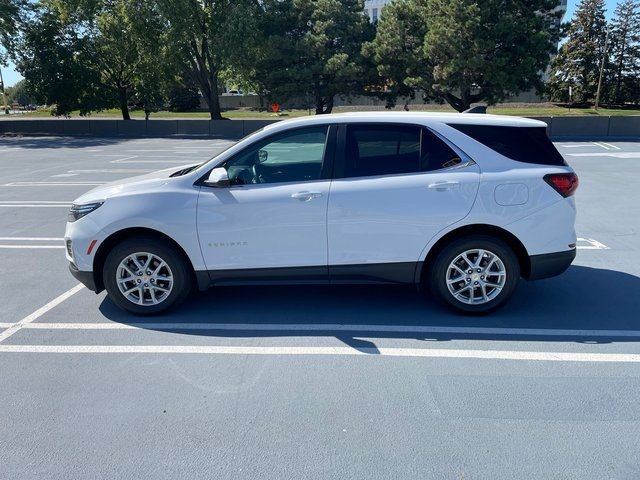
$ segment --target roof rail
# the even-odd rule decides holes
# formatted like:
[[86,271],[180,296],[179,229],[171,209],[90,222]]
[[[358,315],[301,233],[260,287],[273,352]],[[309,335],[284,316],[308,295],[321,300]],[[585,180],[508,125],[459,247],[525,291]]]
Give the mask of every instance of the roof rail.
[[487,110],[487,106],[483,105],[477,105],[479,106],[474,106],[462,112],[463,113],[465,113],[486,114]]

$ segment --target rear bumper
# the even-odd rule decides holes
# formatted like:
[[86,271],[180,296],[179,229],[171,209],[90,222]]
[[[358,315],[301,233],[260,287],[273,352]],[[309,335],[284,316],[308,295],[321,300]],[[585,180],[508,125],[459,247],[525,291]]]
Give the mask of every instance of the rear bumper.
[[70,262],[69,265],[69,271],[73,276],[90,290],[98,293],[94,278],[93,272],[89,271],[80,271],[74,264]]
[[530,271],[527,277],[527,280],[537,280],[556,276],[564,272],[571,264],[575,258],[576,254],[576,249],[566,251],[544,254],[530,256]]

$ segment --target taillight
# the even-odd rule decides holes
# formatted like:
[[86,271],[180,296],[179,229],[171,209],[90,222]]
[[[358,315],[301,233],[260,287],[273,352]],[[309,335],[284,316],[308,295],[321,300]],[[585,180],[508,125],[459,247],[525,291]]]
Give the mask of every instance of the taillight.
[[563,173],[561,174],[548,174],[543,177],[548,184],[562,196],[566,198],[574,194],[579,185],[579,181],[578,176],[574,173]]

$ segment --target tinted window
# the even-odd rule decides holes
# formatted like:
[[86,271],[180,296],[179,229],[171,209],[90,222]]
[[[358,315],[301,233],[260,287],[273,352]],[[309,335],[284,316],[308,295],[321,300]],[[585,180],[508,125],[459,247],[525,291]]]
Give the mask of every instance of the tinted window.
[[566,165],[565,161],[548,138],[544,127],[519,127],[476,125],[450,124],[450,126],[458,130],[499,153],[511,159],[526,163],[550,165]]
[[262,141],[248,148],[225,163],[231,185],[257,184],[308,181],[320,179],[323,158],[327,134],[327,126],[321,126],[294,130]]
[[344,177],[358,177],[407,173],[420,171],[420,127],[396,125],[349,125],[347,128],[344,173]]
[[463,162],[458,154],[432,132],[423,128],[422,135],[421,158],[421,170],[425,171],[438,170],[444,168],[450,168]]

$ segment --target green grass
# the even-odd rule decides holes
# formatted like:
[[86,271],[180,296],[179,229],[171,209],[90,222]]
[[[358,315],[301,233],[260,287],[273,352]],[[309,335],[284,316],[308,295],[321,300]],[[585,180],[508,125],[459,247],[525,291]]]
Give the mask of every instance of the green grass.
[[[304,116],[308,116],[308,110],[295,110],[284,112],[278,115],[268,112],[262,112],[246,110],[235,110],[223,112],[223,117],[231,119],[283,119]],[[159,111],[151,114],[150,119],[210,119],[209,113],[201,111],[193,112],[179,112]],[[122,118],[121,113],[119,109],[111,109],[93,113],[89,116],[85,117],[81,117],[78,111],[71,112],[70,118],[101,118],[118,119]],[[49,110],[42,110],[34,112],[26,112],[19,117],[27,117],[46,118],[51,116]],[[133,119],[145,119],[144,112],[139,110],[133,110],[129,112]]]
[[[488,108],[488,113],[503,115],[526,116],[609,116],[640,115],[640,109],[621,109],[601,108],[597,111],[593,108],[565,108],[549,104],[516,104],[512,105],[504,104]],[[277,115],[270,112],[261,112],[249,110],[234,110],[223,112],[223,117],[231,119],[282,119],[305,116],[309,114],[309,110],[289,110]],[[209,112],[174,112],[162,111],[153,113],[150,118],[155,119],[187,118],[192,119],[209,119]],[[411,111],[422,111],[455,112],[449,105],[427,105],[425,106],[412,106]],[[94,113],[89,117],[83,118],[109,118],[116,119],[121,118],[120,110],[112,109]],[[358,111],[366,111],[370,110],[385,111],[379,107],[336,107],[333,112]],[[24,113],[21,117],[50,117],[50,113],[45,110],[41,111]],[[133,110],[130,115],[135,119],[144,119],[144,113],[139,110]],[[77,111],[71,114],[71,118],[82,118]]]
[[502,106],[500,107],[489,107],[487,112],[493,114],[523,116],[617,116],[640,115],[640,109],[620,109],[600,108],[596,110],[593,108],[573,108],[569,109],[555,106],[535,107],[510,107]]

